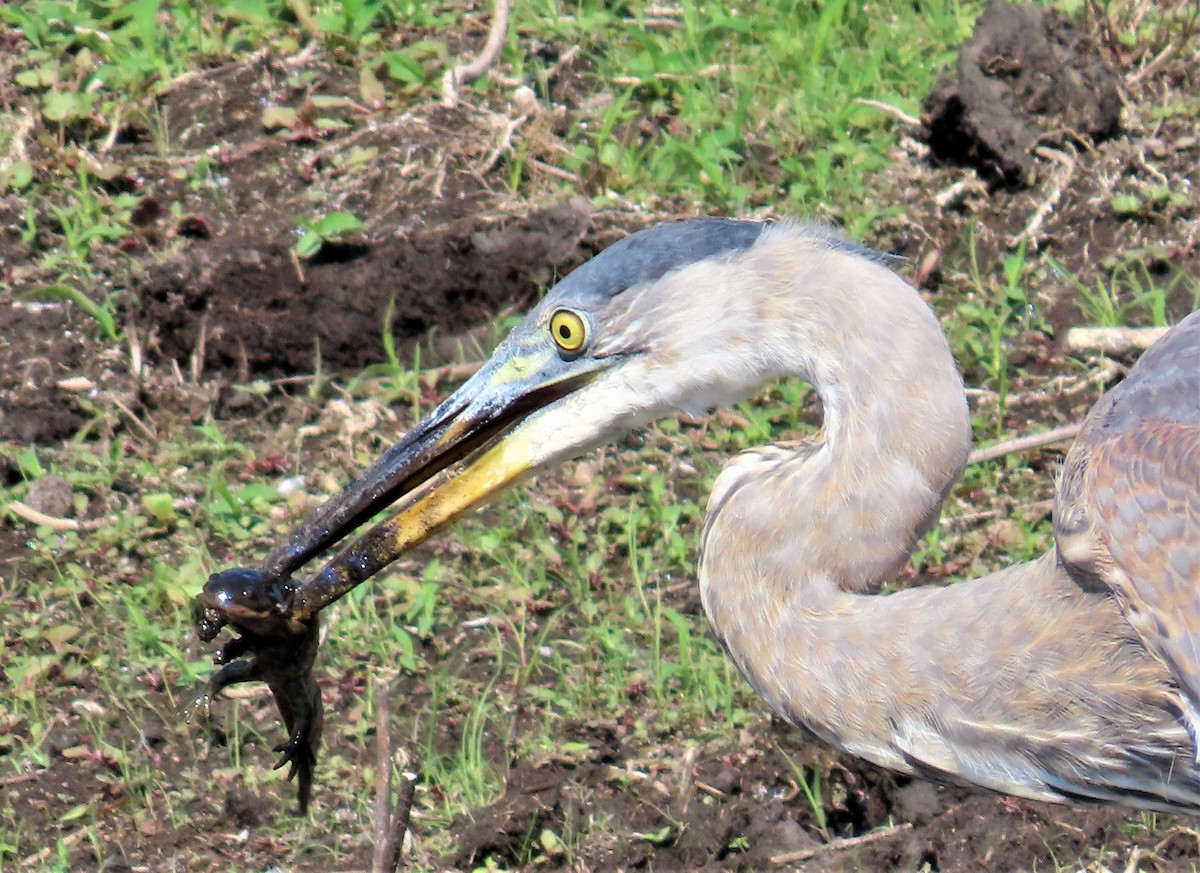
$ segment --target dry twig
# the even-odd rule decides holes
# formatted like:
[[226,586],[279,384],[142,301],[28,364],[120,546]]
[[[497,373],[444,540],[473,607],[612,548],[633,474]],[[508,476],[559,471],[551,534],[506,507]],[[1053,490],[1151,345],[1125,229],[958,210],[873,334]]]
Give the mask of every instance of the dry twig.
[[1035,211],[1021,232],[1012,238],[1009,243],[1014,248],[1024,242],[1029,242],[1035,252],[1038,246],[1038,234],[1043,223],[1057,205],[1074,174],[1076,167],[1075,160],[1067,153],[1046,147],[1040,146],[1033,151],[1040,156],[1058,162],[1060,166],[1053,178],[1049,193]]
[[957,181],[936,195],[934,201],[938,208],[944,210],[951,205],[963,199],[969,194],[987,195],[987,185],[975,175],[971,175]]
[[374,840],[371,873],[390,873],[396,866],[390,864],[394,850],[394,844],[389,845],[389,825],[391,801],[392,746],[390,736],[390,694],[389,683],[383,679],[378,679],[375,688],[376,728],[376,774],[375,805],[373,821]]
[[777,855],[770,858],[771,864],[776,865],[808,860],[830,852],[839,851],[864,845],[892,837],[901,832],[912,829],[912,824],[907,822],[856,837],[836,839],[817,847]]
[[1066,348],[1070,351],[1090,351],[1108,355],[1123,355],[1136,350],[1145,350],[1167,332],[1168,328],[1121,328],[1075,327],[1068,331],[1066,339]]
[[35,509],[19,501],[10,501],[6,508],[12,513],[36,525],[48,527],[57,532],[77,531],[81,529],[81,523],[75,519],[50,516]]
[[153,430],[145,423],[115,394],[111,392],[105,392],[107,400],[110,402],[126,415],[130,422],[136,426],[147,438],[153,442],[157,441],[157,437]]
[[877,109],[895,118],[906,125],[914,127],[920,126],[920,119],[891,104],[872,99],[864,98],[856,98],[854,102],[859,105]]
[[376,754],[377,776],[373,827],[374,845],[371,873],[393,873],[399,868],[405,833],[408,829],[415,794],[416,776],[407,772],[394,807],[391,801],[391,776],[393,749],[390,734],[390,686],[386,680],[381,679],[376,682],[375,697],[377,727]]
[[995,459],[1007,455],[1073,439],[1077,436],[1082,426],[1081,423],[1071,423],[1040,433],[1009,439],[973,450],[968,457],[968,464]]
[[491,27],[483,49],[473,61],[455,66],[444,74],[442,83],[443,103],[450,108],[458,104],[457,88],[462,82],[477,78],[485,73],[494,62],[499,53],[505,39],[509,14],[509,0],[495,0],[495,7]]

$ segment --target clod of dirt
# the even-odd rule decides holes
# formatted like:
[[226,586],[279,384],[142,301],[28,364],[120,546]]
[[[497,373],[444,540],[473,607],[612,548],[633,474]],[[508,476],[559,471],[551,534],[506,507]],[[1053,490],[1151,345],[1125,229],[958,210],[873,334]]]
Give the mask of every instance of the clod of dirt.
[[0,441],[27,444],[50,442],[68,437],[76,432],[84,420],[72,396],[57,387],[59,380],[78,374],[85,362],[87,349],[79,315],[64,304],[19,305],[13,302],[3,314],[4,324],[0,334]]
[[132,873],[133,867],[119,850],[116,853],[106,858],[99,869],[100,873]]
[[14,405],[0,416],[0,439],[23,444],[49,443],[69,437],[75,433],[85,420],[74,411],[49,403],[34,403]]
[[580,246],[589,220],[585,211],[568,204],[497,224],[469,218],[418,232],[409,237],[385,239],[348,247],[303,264],[290,255],[291,237],[199,240],[185,252],[157,264],[135,279],[136,318],[150,334],[149,350],[186,364],[200,354],[204,372],[223,371],[240,378],[311,373],[318,356],[323,367],[333,370],[355,370],[383,359],[382,332],[389,327],[399,344],[417,340],[434,327],[453,335],[489,320],[505,306],[526,306],[557,271],[569,270],[587,257]]
[[63,478],[56,476],[45,476],[38,479],[31,484],[25,501],[31,508],[48,516],[61,518],[74,515],[72,486]]
[[818,839],[807,831],[790,815],[788,810],[775,807],[764,807],[751,811],[749,827],[745,830],[752,846],[763,845],[766,849],[764,861],[768,860],[770,855],[806,849],[819,845]]
[[561,794],[563,780],[548,773],[526,770],[514,770],[510,775],[504,796],[488,807],[474,811],[470,818],[456,823],[459,836],[459,847],[452,859],[445,859],[451,867],[471,869],[478,862],[489,857],[503,860],[507,863],[521,863],[521,857],[531,835],[538,836],[553,812],[560,813],[564,800]]
[[239,828],[251,828],[260,825],[267,817],[267,807],[262,798],[245,788],[235,787],[227,792],[224,801],[224,811],[225,819],[233,825]]
[[993,0],[978,20],[971,39],[962,46],[953,79],[941,82],[925,100],[922,134],[937,159],[974,166],[989,181],[1011,186],[1027,186],[1032,180],[1035,147],[1071,139],[1098,142],[1116,135],[1120,125],[1120,79],[1088,35],[1057,11]]

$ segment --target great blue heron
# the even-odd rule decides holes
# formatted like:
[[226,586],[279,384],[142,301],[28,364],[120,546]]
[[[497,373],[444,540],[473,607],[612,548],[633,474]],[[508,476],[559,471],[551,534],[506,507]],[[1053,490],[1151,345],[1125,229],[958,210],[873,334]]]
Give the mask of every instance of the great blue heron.
[[[777,377],[800,377],[813,385],[823,405],[824,427],[814,438],[753,448],[736,456],[714,481],[702,537],[698,584],[713,630],[744,676],[773,709],[832,745],[895,771],[1051,802],[1111,802],[1164,811],[1200,813],[1200,311],[1191,315],[1146,353],[1126,380],[1098,403],[1067,458],[1054,514],[1055,545],[1040,559],[953,586],[878,593],[934,519],[967,458],[971,428],[961,380],[938,321],[916,292],[873,253],[819,227],[699,218],[633,233],[569,275],[510,333],[484,367],[356,480],[314,513],[258,570],[231,570],[213,577],[198,603],[206,639],[228,621],[252,635],[229,645],[213,688],[251,678],[271,679],[293,735],[284,757],[300,767],[304,801],[319,727],[319,696],[308,672],[317,612],[421,540],[533,470],[559,463],[634,427],[680,410],[695,411],[732,401]],[[397,500],[398,510],[302,583],[293,571]],[[304,653],[285,670],[278,646]]]

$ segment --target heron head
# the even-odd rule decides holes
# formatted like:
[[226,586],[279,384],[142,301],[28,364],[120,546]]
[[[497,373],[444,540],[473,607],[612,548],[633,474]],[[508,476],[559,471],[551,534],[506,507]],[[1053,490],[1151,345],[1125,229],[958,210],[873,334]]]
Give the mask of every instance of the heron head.
[[740,398],[786,369],[783,362],[794,360],[794,338],[780,308],[795,267],[772,255],[805,238],[817,251],[850,246],[829,230],[721,219],[694,219],[657,226],[628,236],[569,274],[511,331],[480,370],[419,423],[368,470],[315,513],[325,520],[293,540],[278,568],[286,573],[386,505],[399,502],[397,517],[408,532],[389,541],[396,555],[531,471],[567,459],[636,426],[677,411],[698,411]]
[[496,349],[490,360],[441,407],[464,421],[485,422],[528,451],[530,467],[553,463],[657,417],[680,410],[697,411],[726,401],[763,381],[745,347],[751,344],[742,293],[745,256],[767,227],[759,222],[701,219],[662,225],[633,234],[599,254],[560,281]]

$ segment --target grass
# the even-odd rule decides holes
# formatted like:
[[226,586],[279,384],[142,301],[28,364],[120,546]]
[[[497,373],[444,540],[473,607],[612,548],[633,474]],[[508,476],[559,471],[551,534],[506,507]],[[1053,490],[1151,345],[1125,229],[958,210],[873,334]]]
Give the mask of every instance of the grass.
[[[677,198],[740,210],[768,205],[809,213],[826,213],[844,221],[852,233],[865,231],[881,212],[860,182],[882,168],[894,134],[888,116],[856,101],[870,97],[913,113],[938,69],[952,58],[949,48],[966,35],[977,6],[940,0],[905,6],[889,3],[883,10],[837,0],[817,6],[793,2],[760,4],[752,11],[687,1],[669,8],[631,4],[624,15],[614,16],[601,4],[524,3],[516,23],[519,31],[560,34],[578,40],[603,88],[617,87],[597,102],[597,109],[569,116],[564,137],[567,153],[550,160],[577,177],[588,190],[617,192],[638,199]],[[884,35],[899,22],[913,40],[902,45]],[[546,69],[530,69],[514,60],[515,69],[544,82]]]
[[1080,309],[1089,322],[1101,327],[1119,327],[1131,324],[1164,327],[1170,323],[1167,316],[1168,301],[1174,294],[1185,298],[1185,307],[1200,308],[1200,280],[1183,269],[1171,269],[1166,276],[1155,276],[1146,264],[1135,258],[1116,262],[1107,275],[1094,277],[1089,283],[1063,270],[1060,266],[1051,262],[1077,292]]
[[[734,759],[763,724],[763,712],[687,599],[707,487],[727,454],[812,424],[815,404],[807,387],[784,382],[703,425],[665,422],[588,460],[581,476],[556,472],[472,518],[334,607],[319,667],[322,682],[346,707],[330,715],[319,789],[337,819],[267,820],[254,833],[297,865],[362,851],[374,778],[372,699],[352,686],[383,674],[405,690],[404,737],[426,786],[417,812],[427,866],[454,847],[457,818],[500,797],[513,760],[598,766],[590,731],[614,724],[645,756],[607,786],[644,804],[643,785],[671,772],[686,742],[699,742],[707,760]],[[62,478],[78,513],[100,524],[77,531],[30,525],[14,515],[0,590],[7,618],[0,657],[7,703],[0,715],[0,778],[19,784],[67,761],[94,760],[94,781],[32,796],[40,824],[31,827],[24,807],[0,799],[0,872],[45,847],[42,869],[66,870],[111,854],[110,822],[132,823],[145,839],[217,818],[226,786],[284,796],[269,748],[282,738],[272,710],[254,699],[220,703],[215,718],[226,739],[210,745],[180,717],[211,668],[189,637],[188,604],[209,573],[263,550],[305,512],[276,469],[306,472],[308,493],[325,494],[382,449],[386,433],[339,433],[333,402],[349,417],[383,405],[414,421],[429,405],[426,387],[381,324],[385,362],[345,381],[317,374],[308,390],[289,397],[264,384],[235,388],[262,401],[256,419],[189,419],[167,400],[152,419],[154,438],[128,426],[109,397],[97,396],[80,439],[35,449],[1,444],[0,507],[28,499],[36,483]],[[877,192],[898,137],[891,117],[860,99],[880,101],[912,114],[981,6],[972,2],[764,2],[750,12],[731,5],[532,1],[517,4],[499,68],[549,103],[561,90],[562,47],[580,47],[566,104],[542,137],[528,136],[504,159],[503,178],[518,196],[580,191],[599,206],[636,200],[733,214],[772,210],[836,219],[858,236],[898,210]],[[366,125],[347,100],[397,112],[436,95],[440,73],[460,49],[464,4],[416,2],[34,2],[0,6],[21,51],[11,61],[22,107],[37,119],[38,138],[26,153],[9,140],[0,169],[0,192],[17,199],[27,257],[7,285],[25,297],[71,301],[91,321],[99,342],[123,362],[128,338],[113,277],[139,233],[136,196],[123,191],[114,134],[128,121],[164,162],[182,157],[155,99],[198,69],[245,60],[260,49],[283,58],[315,44],[360,84],[352,98],[315,95],[311,119],[295,107],[264,108],[264,126],[279,143],[313,130]],[[1171,295],[1200,293],[1189,274],[1159,275],[1132,259],[1098,277],[1074,278],[1042,254],[1022,248],[951,265],[962,278],[944,323],[971,385],[991,398],[975,407],[976,432],[996,438],[1013,430],[1012,401],[1037,380],[1011,359],[1024,338],[1049,331],[1032,290],[1054,275],[1071,285],[1086,316],[1101,323],[1162,322]],[[1049,540],[1045,514],[1017,511],[1002,528],[938,526],[917,551],[917,570],[937,570],[966,553],[960,576],[1037,554]],[[996,492],[1018,509],[1046,498],[1051,476],[1007,459],[970,468],[947,513],[956,519]],[[486,869],[557,863],[613,835],[600,815],[559,830],[531,825],[514,858],[483,860]],[[811,825],[824,833],[831,789],[824,763],[801,769],[780,749],[803,791]],[[1110,207],[1132,222],[1184,204],[1172,186],[1115,195]],[[301,255],[358,228],[355,215],[315,203]],[[184,183],[204,197],[220,198],[220,160],[204,154],[179,166]],[[671,845],[685,825],[668,809],[665,825],[635,838],[650,845]],[[508,93],[485,79],[472,98],[499,111]],[[373,160],[364,150],[338,157],[352,173]],[[296,80],[317,92],[323,83],[306,71]],[[279,463],[259,455],[285,445]]]
[[[552,2],[518,4],[503,58],[518,76],[545,87],[555,62],[530,54],[518,37],[556,40],[579,46],[588,66],[580,88],[600,88],[599,99],[571,109],[551,149],[530,145],[507,171],[517,191],[534,183],[525,160],[536,158],[577,180],[572,187],[600,198],[701,202],[712,208],[741,211],[769,205],[837,219],[859,236],[885,211],[862,182],[885,167],[895,128],[886,114],[856,101],[865,98],[891,103],[910,114],[969,27],[977,4],[952,0],[886,5],[886,12],[839,0],[816,7],[794,2],[763,3],[753,14],[688,1],[663,13],[654,5],[609,5],[593,1],[569,5]],[[460,14],[456,5],[376,2],[293,4],[263,0],[209,4],[141,0],[133,3],[43,1],[0,7],[0,21],[16,29],[27,45],[13,73],[55,144],[35,175],[27,156],[13,162],[0,181],[27,198],[32,208],[30,232],[41,255],[32,279],[80,298],[94,278],[94,248],[128,243],[138,235],[133,213],[138,198],[113,189],[124,170],[110,155],[121,124],[145,131],[165,160],[176,154],[155,98],[202,64],[238,58],[260,47],[287,56],[308,36],[360,73],[360,102],[394,107],[434,93],[436,71],[450,56],[438,39],[408,40],[402,48],[391,48],[381,34],[393,30],[448,32]],[[327,116],[329,108],[353,105],[351,98],[313,93],[310,108],[266,107],[263,127],[292,136],[345,122]],[[296,219],[307,232],[296,246],[304,257],[347,229],[343,212]],[[111,300],[94,300],[84,309],[112,332]],[[185,165],[200,188],[211,181],[208,161]],[[903,43],[886,37],[898,26],[910,35]]]

